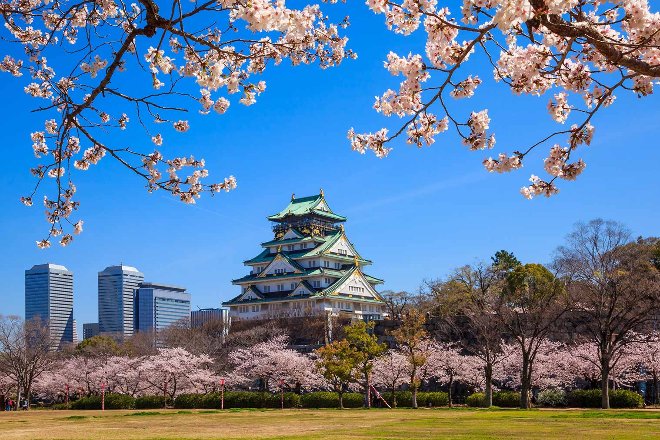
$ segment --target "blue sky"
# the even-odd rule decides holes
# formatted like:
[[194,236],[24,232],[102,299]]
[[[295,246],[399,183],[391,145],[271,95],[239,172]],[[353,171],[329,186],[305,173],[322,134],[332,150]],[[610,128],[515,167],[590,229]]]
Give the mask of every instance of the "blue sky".
[[[0,175],[3,247],[0,257],[0,314],[24,313],[24,270],[41,262],[65,264],[75,275],[75,317],[79,323],[97,321],[97,272],[109,265],[123,263],[139,267],[149,281],[183,285],[192,293],[194,307],[214,307],[238,293],[229,281],[247,273],[241,262],[259,253],[259,243],[273,237],[266,216],[284,208],[293,192],[300,196],[315,194],[322,188],[332,209],[348,217],[347,233],[363,256],[375,262],[368,272],[387,281],[382,288],[415,290],[424,279],[443,276],[456,266],[487,258],[499,249],[509,249],[525,262],[547,262],[575,222],[600,217],[623,221],[637,235],[657,235],[660,200],[658,181],[660,110],[656,96],[640,99],[632,95],[619,95],[616,104],[596,118],[596,137],[592,146],[580,150],[588,168],[576,182],[561,182],[561,194],[551,199],[524,200],[518,192],[531,173],[542,174],[542,149],[520,171],[505,175],[489,175],[480,164],[486,153],[468,151],[452,133],[443,134],[432,147],[419,150],[399,143],[386,160],[352,152],[345,135],[348,128],[364,131],[396,126],[397,120],[388,120],[372,111],[373,98],[399,82],[382,67],[388,51],[423,51],[422,34],[404,38],[386,31],[382,17],[369,13],[363,5],[355,4],[329,6],[334,15],[351,14],[350,47],[359,53],[359,58],[323,72],[317,66],[271,67],[264,77],[269,87],[254,106],[247,108],[234,102],[226,116],[190,114],[191,130],[185,135],[167,138],[164,150],[170,154],[190,153],[206,159],[212,180],[234,173],[240,185],[235,192],[204,198],[195,206],[183,205],[161,191],[148,195],[142,182],[106,158],[97,168],[75,175],[85,232],[69,247],[39,251],[34,244],[47,231],[40,206],[24,208],[17,199],[30,191],[33,181],[28,168],[36,164],[28,134],[41,126],[43,117],[28,113],[35,103],[22,92],[23,83],[5,75],[0,83],[2,98],[4,172]],[[498,141],[495,152],[522,148],[556,128],[545,108],[548,97],[517,97],[493,81],[490,69],[471,63],[475,70],[486,80],[474,99],[456,103],[454,109],[466,118],[469,109],[489,109]],[[130,144],[150,149],[144,136],[135,135]]]

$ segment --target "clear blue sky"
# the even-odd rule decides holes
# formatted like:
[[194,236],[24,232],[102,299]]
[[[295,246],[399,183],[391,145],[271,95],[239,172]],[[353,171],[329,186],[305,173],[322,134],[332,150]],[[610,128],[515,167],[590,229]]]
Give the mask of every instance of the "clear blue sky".
[[[79,323],[97,321],[97,271],[120,262],[138,267],[148,280],[186,286],[192,294],[194,307],[215,307],[238,292],[229,282],[247,273],[241,262],[260,252],[259,243],[272,238],[267,216],[283,208],[294,191],[298,197],[317,193],[321,186],[332,209],[348,217],[347,233],[362,254],[375,262],[368,272],[387,281],[382,288],[415,290],[425,278],[441,277],[456,266],[487,258],[499,249],[510,249],[524,262],[546,262],[576,221],[602,217],[624,221],[636,235],[658,235],[660,195],[658,180],[660,112],[657,96],[638,100],[634,95],[620,95],[615,105],[596,118],[596,142],[580,151],[588,166],[577,182],[561,182],[561,194],[551,199],[524,200],[518,192],[531,173],[542,174],[542,150],[520,171],[506,175],[490,175],[480,165],[485,153],[467,151],[453,134],[447,132],[430,148],[419,150],[400,144],[386,160],[352,152],[345,136],[349,127],[368,132],[399,121],[385,119],[372,110],[374,96],[399,83],[382,66],[389,49],[405,53],[411,50],[423,51],[422,35],[404,38],[386,31],[382,16],[373,16],[361,3],[325,7],[338,15],[351,14],[350,47],[358,52],[359,60],[347,61],[338,68],[322,71],[317,66],[271,67],[265,77],[269,87],[254,106],[247,108],[235,102],[225,116],[191,114],[191,131],[166,143],[166,153],[192,153],[205,158],[212,177],[237,176],[239,187],[235,192],[201,200],[196,206],[183,205],[164,193],[147,194],[141,181],[106,158],[98,167],[75,177],[86,231],[69,247],[39,251],[34,244],[47,231],[40,205],[26,209],[18,201],[34,184],[28,168],[36,164],[28,135],[42,125],[42,117],[28,113],[35,102],[22,92],[23,83],[5,74],[1,80],[4,170],[0,175],[3,249],[0,255],[0,314],[24,313],[24,270],[43,261],[63,264],[75,273],[75,317]],[[502,85],[493,84],[490,68],[477,69],[486,82],[473,100],[459,102],[455,108],[467,117],[467,109],[489,108],[500,149],[512,152],[556,128],[545,108],[548,98],[515,97]],[[134,144],[150,149],[144,137],[134,137]]]

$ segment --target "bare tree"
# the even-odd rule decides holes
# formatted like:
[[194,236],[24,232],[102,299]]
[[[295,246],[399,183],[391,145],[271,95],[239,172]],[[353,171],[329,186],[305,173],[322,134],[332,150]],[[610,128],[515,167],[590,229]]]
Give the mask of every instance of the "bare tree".
[[601,375],[602,407],[609,408],[609,393],[610,371],[615,367],[627,345],[635,341],[635,333],[644,331],[660,309],[660,271],[655,257],[660,247],[658,239],[641,239],[632,243],[627,227],[617,222],[597,219],[586,223],[579,223],[566,239],[566,244],[558,249],[554,264],[559,273],[567,279],[569,292],[575,299],[575,312],[569,316],[579,332],[598,348]]
[[429,289],[435,300],[435,314],[439,315],[442,320],[449,323],[452,334],[452,339],[459,339],[462,345],[473,354],[483,361],[484,365],[485,388],[486,402],[487,406],[492,406],[492,388],[493,368],[505,357],[501,349],[503,333],[503,327],[500,319],[497,315],[497,306],[503,283],[499,275],[500,271],[492,265],[478,264],[472,266],[468,265],[459,268],[445,280],[433,282],[428,285]]
[[405,291],[399,291],[397,292],[388,290],[381,293],[381,295],[385,302],[390,319],[401,319],[409,309],[409,308],[414,306],[415,300],[414,295]]
[[50,337],[48,329],[43,322],[37,319],[26,321],[17,316],[10,316],[4,317],[0,316],[0,370],[16,383],[18,392],[17,407],[20,405],[21,395],[29,402],[33,383],[40,374],[46,370],[51,363],[52,359],[50,352]]

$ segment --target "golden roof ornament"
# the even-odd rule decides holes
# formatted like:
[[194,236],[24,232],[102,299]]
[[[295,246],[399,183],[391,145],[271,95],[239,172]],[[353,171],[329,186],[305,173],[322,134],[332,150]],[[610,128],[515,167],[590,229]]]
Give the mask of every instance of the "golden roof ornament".
[[291,201],[294,201],[295,199],[295,193],[292,193],[291,197]]
[[278,245],[277,250],[278,255],[280,252],[281,254],[281,250],[282,246],[280,245]]
[[359,260],[357,255],[354,255],[354,264],[356,268],[359,268]]
[[320,196],[323,197],[324,197],[324,191],[321,187],[320,189]]
[[343,233],[344,231],[344,225],[342,224],[340,224],[340,229]]

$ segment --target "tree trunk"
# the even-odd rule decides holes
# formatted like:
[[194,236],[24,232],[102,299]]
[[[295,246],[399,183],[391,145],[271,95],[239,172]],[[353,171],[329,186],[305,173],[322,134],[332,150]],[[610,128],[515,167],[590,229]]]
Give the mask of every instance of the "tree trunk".
[[366,373],[365,377],[366,387],[366,400],[365,405],[366,403],[366,408],[371,408],[371,390],[370,375]]
[[654,390],[653,403],[657,406],[659,402],[660,404],[660,391],[658,388],[658,376],[657,372],[653,372],[653,384]]
[[344,409],[343,402],[343,391],[341,388],[339,392],[338,390],[339,403],[339,407],[340,409]]
[[412,400],[412,408],[414,409],[418,408],[417,401],[417,389],[418,387],[416,375],[416,368],[414,368],[411,375]]
[[448,385],[448,397],[449,407],[452,407],[453,405],[452,397],[453,379],[453,375],[450,374],[450,377]]
[[523,361],[521,373],[521,385],[520,408],[523,409],[527,409],[531,408],[531,404],[529,396],[531,387],[531,365],[529,355],[523,352]]
[[602,377],[601,380],[601,394],[602,392],[601,407],[603,409],[610,409],[609,394],[609,363],[607,359],[603,359],[601,366]]
[[485,367],[485,407],[492,407],[492,378],[493,368],[492,363],[488,362]]

